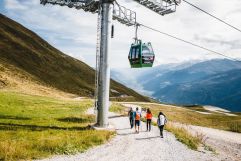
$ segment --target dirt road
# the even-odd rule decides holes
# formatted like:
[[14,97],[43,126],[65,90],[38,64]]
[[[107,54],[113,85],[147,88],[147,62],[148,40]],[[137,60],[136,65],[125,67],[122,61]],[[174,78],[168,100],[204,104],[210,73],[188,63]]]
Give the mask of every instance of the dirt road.
[[164,138],[159,138],[159,130],[157,127],[153,127],[151,132],[146,132],[145,122],[141,124],[141,132],[137,135],[132,128],[130,130],[129,121],[127,117],[112,116],[110,119],[110,123],[114,126],[117,132],[117,136],[112,139],[109,143],[93,148],[85,152],[76,155],[68,156],[57,156],[49,159],[41,160],[44,161],[194,161],[207,161],[211,160],[218,161],[226,159],[219,156],[210,152],[202,152],[194,151],[189,149],[178,141],[176,139],[171,133],[165,132],[164,134]]
[[[238,133],[227,131],[216,129],[198,126],[189,125],[185,125],[178,123],[172,123],[177,126],[186,128],[190,133],[195,134],[193,135],[199,134],[203,135],[205,142],[205,144],[209,146],[213,149],[214,149],[217,154],[218,152],[219,157],[223,160],[234,161],[241,161],[241,133]],[[133,108],[137,107],[141,108],[141,106],[136,105],[132,103],[131,104],[125,103],[124,106]]]

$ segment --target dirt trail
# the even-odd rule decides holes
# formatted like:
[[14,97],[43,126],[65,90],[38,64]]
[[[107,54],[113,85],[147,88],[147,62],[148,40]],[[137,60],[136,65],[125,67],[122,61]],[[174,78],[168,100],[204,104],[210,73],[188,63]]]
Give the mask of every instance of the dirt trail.
[[226,158],[226,160],[234,160],[241,161],[241,134],[227,131],[209,128],[198,126],[196,126],[188,125],[187,128],[190,132],[195,133],[200,133],[204,135],[205,143],[215,149],[217,153],[224,158]]
[[[216,129],[198,126],[188,125],[186,125],[178,123],[174,123],[174,125],[185,128],[191,133],[195,135],[198,134],[202,134],[204,138],[205,142],[205,144],[210,146],[211,147],[219,154],[220,158],[223,158],[223,160],[227,160],[232,161],[232,160],[237,161],[241,161],[241,133],[238,133],[227,131]],[[130,104],[124,103],[126,104],[122,104],[127,107],[132,107],[133,109],[138,106],[134,104]],[[137,107],[141,108],[140,106]]]
[[109,143],[93,148],[89,150],[84,153],[79,154],[70,156],[57,156],[49,159],[41,160],[44,161],[138,161],[194,161],[207,161],[212,160],[216,161],[224,160],[224,158],[220,158],[219,155],[216,155],[210,152],[202,152],[194,151],[189,149],[184,145],[177,141],[175,137],[170,133],[165,131],[164,138],[159,138],[159,129],[156,127],[152,127],[152,132],[146,132],[146,127],[145,123],[141,122],[141,132],[138,134],[134,133],[134,129],[130,129],[128,117],[122,117],[114,115],[111,115],[110,119],[110,123],[115,127],[117,134]]

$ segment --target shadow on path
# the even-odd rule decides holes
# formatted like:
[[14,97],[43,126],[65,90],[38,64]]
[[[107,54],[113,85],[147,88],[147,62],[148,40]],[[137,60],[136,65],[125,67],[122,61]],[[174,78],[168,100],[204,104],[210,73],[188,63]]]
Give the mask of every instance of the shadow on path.
[[131,132],[127,133],[117,133],[117,135],[123,136],[135,134],[138,134],[134,132]]
[[153,136],[155,137],[150,137],[140,138],[136,138],[136,140],[147,140],[160,138],[162,137],[158,136]]
[[126,115],[116,115],[114,116],[110,116],[108,117],[109,119],[114,118],[122,117],[126,117]]
[[119,128],[121,129],[116,128],[115,130],[120,130],[118,131],[123,130],[132,129],[130,128]]

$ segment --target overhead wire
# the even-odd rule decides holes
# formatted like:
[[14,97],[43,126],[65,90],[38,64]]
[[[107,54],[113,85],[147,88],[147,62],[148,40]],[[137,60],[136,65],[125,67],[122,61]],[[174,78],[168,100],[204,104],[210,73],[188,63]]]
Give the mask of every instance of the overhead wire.
[[151,30],[167,36],[172,38],[183,42],[188,44],[202,49],[218,55],[222,56],[235,61],[241,61],[239,60],[234,58],[226,55],[219,52],[217,52],[213,50],[207,48],[200,45],[195,44],[191,42],[178,37],[172,35],[161,31],[153,28],[149,26],[142,24],[139,23],[139,25]]
[[[207,48],[200,45],[195,44],[191,42],[178,37],[172,35],[161,31],[159,30],[146,25],[136,22],[135,26],[142,26],[153,31],[157,32],[166,36],[170,37],[179,41],[181,41],[187,44],[197,47],[210,52],[214,54],[218,54],[217,55],[225,57],[231,60],[237,61],[241,61],[241,60],[239,60],[235,58],[231,57],[221,53]],[[124,13],[125,12],[121,9],[122,12],[126,19],[128,19]],[[115,2],[120,8],[120,4],[115,0]]]
[[202,9],[199,7],[185,0],[182,1],[193,7],[210,16],[219,21],[232,28],[239,32],[241,32],[241,29],[238,28],[225,21],[220,18],[219,18],[216,16],[208,12],[203,9]]

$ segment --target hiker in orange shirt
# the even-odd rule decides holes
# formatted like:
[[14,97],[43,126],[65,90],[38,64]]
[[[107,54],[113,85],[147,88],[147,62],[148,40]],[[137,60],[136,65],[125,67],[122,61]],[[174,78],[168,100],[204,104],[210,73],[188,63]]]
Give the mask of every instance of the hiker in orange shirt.
[[140,113],[138,108],[137,106],[135,113],[134,111],[135,125],[135,129],[136,133],[139,133],[140,126],[141,116],[141,111]]
[[152,114],[149,108],[148,108],[146,113],[146,117],[145,115],[146,120],[147,130],[145,131],[151,131],[151,124],[152,118]]

